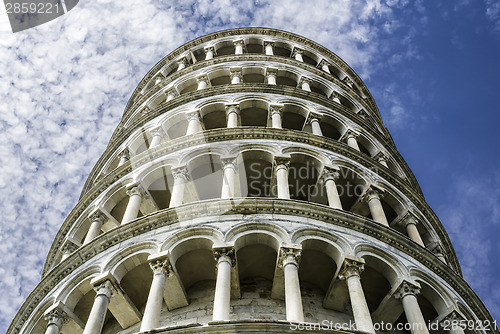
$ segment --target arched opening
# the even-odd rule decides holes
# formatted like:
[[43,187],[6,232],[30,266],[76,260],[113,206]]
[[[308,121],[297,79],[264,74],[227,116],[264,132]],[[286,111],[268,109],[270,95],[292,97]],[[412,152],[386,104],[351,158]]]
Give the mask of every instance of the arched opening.
[[282,127],[284,128],[301,131],[304,127],[304,125],[306,118],[306,111],[296,106],[286,104],[283,109],[282,123]]
[[255,100],[250,100],[248,101],[244,101],[240,103],[240,117],[242,126],[253,126],[266,127],[268,120],[268,105],[266,102]]
[[363,193],[366,186],[366,182],[362,175],[353,169],[346,166],[339,166],[339,177],[336,181],[337,189],[344,210],[353,211],[355,204],[358,203],[358,200]]
[[255,67],[252,67],[248,68],[244,68],[242,71],[243,76],[243,80],[241,80],[245,83],[264,83],[265,81],[264,70],[261,68]]
[[169,207],[171,196],[171,192],[174,182],[170,166],[162,166],[151,173],[147,176],[143,182],[146,187],[148,183],[147,190],[151,197],[154,202],[159,209],[165,209]]
[[277,85],[282,85],[286,86],[297,87],[298,82],[298,78],[297,75],[287,71],[279,70],[278,73],[276,81]]
[[225,106],[223,103],[215,103],[201,108],[200,112],[205,129],[206,130],[214,129],[219,128],[226,128],[227,126]]
[[185,115],[184,114],[180,114],[168,120],[165,125],[166,131],[168,138],[173,139],[180,137],[185,135],[187,130],[188,124],[188,122]]
[[273,157],[271,153],[258,150],[250,150],[242,153],[241,156],[242,163],[239,164],[238,168],[241,187],[241,197],[269,197],[271,194],[271,182],[273,170]]
[[223,173],[222,170],[222,164],[219,156],[212,154],[206,154],[195,158],[188,163],[188,169],[189,169],[192,181],[198,200],[202,200],[216,198],[220,198],[221,194]]
[[292,154],[291,156],[288,174],[288,181],[290,194],[290,198],[293,199],[305,201],[316,201],[322,204],[327,204],[326,195],[322,193],[322,188],[318,183],[322,165],[320,161],[310,156],[302,154]]

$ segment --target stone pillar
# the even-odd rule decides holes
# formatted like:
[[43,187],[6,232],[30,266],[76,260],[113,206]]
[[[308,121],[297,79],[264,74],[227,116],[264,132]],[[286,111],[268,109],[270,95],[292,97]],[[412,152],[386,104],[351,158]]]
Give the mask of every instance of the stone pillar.
[[274,55],[273,49],[274,45],[274,42],[270,41],[264,41],[265,54],[268,55]]
[[177,61],[178,66],[177,71],[181,71],[183,69],[187,67],[188,63],[187,59],[184,56],[183,58]]
[[238,126],[238,122],[240,109],[238,104],[227,104],[225,110],[226,110],[227,124],[227,128],[234,128]]
[[276,85],[277,83],[277,74],[278,70],[275,68],[267,68],[266,71],[266,80],[267,84],[272,85]]
[[300,80],[299,84],[301,88],[301,89],[306,91],[311,92],[310,84],[311,80],[309,78],[303,77]]
[[410,239],[418,244],[423,247],[425,247],[425,245],[418,231],[417,225],[418,221],[416,217],[412,214],[408,213],[400,222],[401,225],[406,228],[407,234]]
[[236,165],[235,167],[236,158],[223,158],[221,160],[223,164],[223,181],[221,195],[221,199],[226,199],[234,197],[235,185]]
[[196,78],[197,80],[198,85],[197,90],[199,90],[206,89],[209,85],[209,80],[207,75],[201,75]]
[[374,333],[373,323],[370,314],[362,287],[360,277],[361,272],[364,270],[364,261],[362,258],[352,257],[347,257],[344,261],[342,269],[338,276],[340,280],[345,280],[348,288],[350,301],[357,330],[370,333]]
[[103,326],[110,299],[117,293],[116,289],[110,281],[106,280],[100,284],[93,287],[96,292],[96,294],[92,308],[88,319],[84,329],[83,334],[100,334]]
[[341,95],[337,92],[335,91],[334,90],[330,96],[330,100],[331,99],[335,102],[339,104],[342,104],[340,99]]
[[272,128],[276,128],[281,129],[282,127],[282,120],[283,106],[279,105],[270,105],[270,111],[272,123]]
[[188,121],[188,126],[186,131],[186,135],[190,135],[204,131],[201,125],[201,120],[200,115],[198,110],[195,111],[193,111],[186,114]]
[[244,41],[242,40],[236,40],[238,41],[234,41],[233,43],[235,47],[235,55],[238,55],[243,54],[244,46]]
[[328,73],[331,73],[329,67],[329,63],[325,60],[323,59],[319,62],[318,66],[324,71]]
[[388,168],[388,166],[386,158],[383,152],[378,152],[374,157],[375,160],[385,167]]
[[380,200],[381,196],[377,190],[370,188],[366,192],[363,196],[362,200],[367,202],[370,209],[371,214],[374,221],[382,225],[389,227],[389,223],[388,222]]
[[139,212],[142,199],[144,193],[140,187],[136,185],[129,188],[126,193],[130,197],[124,214],[122,220],[121,224],[124,225],[137,218]]
[[313,113],[311,112],[308,117],[308,122],[310,123],[312,132],[314,135],[323,136],[320,124],[321,115],[316,113]]
[[184,192],[186,182],[189,178],[188,170],[185,166],[172,169],[172,174],[174,178],[174,183],[173,185],[169,207],[175,207],[183,204]]
[[347,76],[341,81],[343,82],[350,87],[353,88],[354,84],[354,82]]
[[242,82],[242,69],[239,67],[233,67],[235,68],[230,68],[230,72],[231,84],[238,84]]
[[292,53],[292,57],[293,57],[298,61],[303,62],[303,56],[302,58],[303,50],[298,48],[294,48],[293,52]]
[[166,103],[167,102],[168,102],[172,100],[177,96],[178,96],[178,95],[177,91],[174,88],[170,89],[167,93]]
[[233,247],[218,247],[213,249],[215,260],[217,264],[217,275],[213,311],[213,321],[222,321],[229,320],[230,306],[231,282],[231,268],[235,265],[236,261],[234,249]]
[[106,220],[106,216],[99,210],[97,210],[91,214],[89,218],[90,222],[91,222],[90,227],[88,231],[84,240],[83,245],[87,244],[97,237],[100,233],[102,225],[103,225]]
[[128,161],[129,161],[130,157],[129,151],[128,148],[125,148],[119,155],[119,160],[117,168],[121,166]]
[[403,281],[394,295],[395,299],[400,299],[402,302],[404,311],[408,322],[411,326],[411,334],[429,334],[426,322],[421,312],[419,305],[417,301],[417,297],[420,292],[420,286],[407,281]]
[[172,271],[172,269],[168,257],[164,257],[162,258],[157,258],[149,263],[154,275],[145,308],[140,328],[140,332],[145,332],[158,328],[163,303],[164,289],[165,289],[166,279]]
[[161,127],[157,127],[151,131],[152,133],[152,138],[151,142],[149,146],[150,149],[160,145],[163,139],[163,130]]
[[51,310],[46,313],[45,313],[44,317],[48,324],[46,329],[45,334],[59,334],[64,323],[65,323],[69,320],[68,315],[64,311],[59,308],[52,308]]
[[342,210],[343,209],[336,185],[336,181],[337,181],[340,175],[339,170],[329,167],[325,166],[322,173],[322,179],[324,183],[325,187],[327,193],[328,203],[331,208]]
[[68,240],[66,240],[66,241],[62,248],[62,253],[61,262],[68,258],[70,255],[78,249],[78,246],[76,245],[72,242]]
[[440,260],[444,263],[446,264],[447,263],[444,249],[442,245],[438,242],[434,242],[429,245],[429,250]]
[[205,54],[205,60],[209,60],[214,58],[215,52],[215,48],[213,46],[209,46],[204,48]]
[[345,140],[346,138],[347,144],[348,146],[358,151],[360,151],[360,149],[356,139],[358,135],[351,130],[347,130],[345,134],[344,135]]
[[288,170],[290,162],[290,158],[286,157],[275,157],[275,168],[277,188],[277,197],[281,199],[290,199],[289,187],[288,180]]
[[304,320],[303,309],[298,272],[298,268],[301,255],[301,247],[280,247],[280,255],[279,262],[282,267],[284,272],[285,290],[286,320],[292,322],[303,322]]

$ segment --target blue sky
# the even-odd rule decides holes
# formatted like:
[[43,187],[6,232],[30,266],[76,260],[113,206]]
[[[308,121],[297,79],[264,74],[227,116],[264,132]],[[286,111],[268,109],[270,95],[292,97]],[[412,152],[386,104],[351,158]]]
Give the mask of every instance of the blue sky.
[[500,274],[500,167],[498,128],[500,110],[497,97],[500,92],[500,2],[496,0],[421,1],[397,0],[317,0],[313,7],[308,0],[280,1],[264,0],[231,2],[227,0],[187,0],[174,3],[151,0],[97,0],[90,3],[83,2],[62,17],[39,27],[15,34],[9,33],[4,18],[0,16],[0,210],[2,217],[0,224],[0,331],[5,331],[19,306],[37,283],[50,245],[60,225],[76,202],[88,174],[103,151],[120,118],[128,98],[143,75],[160,59],[182,43],[205,33],[239,26],[265,26],[287,30],[315,40],[339,55],[361,76],[372,93],[399,150],[414,172],[430,205],[436,212],[450,235],[467,281],[486,304],[495,319],[500,319],[500,287],[497,278]]

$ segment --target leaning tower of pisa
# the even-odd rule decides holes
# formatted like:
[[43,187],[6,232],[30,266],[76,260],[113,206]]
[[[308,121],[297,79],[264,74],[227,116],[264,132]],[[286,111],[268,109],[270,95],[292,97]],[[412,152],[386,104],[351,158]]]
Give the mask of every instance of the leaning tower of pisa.
[[132,94],[122,118],[107,147],[88,178],[78,203],[61,226],[48,255],[40,282],[27,299],[9,327],[8,334],[221,333],[270,333],[315,332],[327,329],[341,333],[488,333],[495,324],[481,301],[463,279],[455,253],[443,226],[425,201],[415,177],[395,147],[368,90],[353,70],[333,52],[310,40],[288,32],[262,28],[245,28],[216,32],[188,42],[167,55],[149,71]]

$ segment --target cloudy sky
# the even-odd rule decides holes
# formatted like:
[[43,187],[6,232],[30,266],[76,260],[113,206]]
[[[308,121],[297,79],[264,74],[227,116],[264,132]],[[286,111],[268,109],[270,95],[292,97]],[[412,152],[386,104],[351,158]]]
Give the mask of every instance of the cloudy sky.
[[139,81],[154,64],[175,48],[195,37],[221,29],[248,26],[264,26],[287,30],[315,40],[338,54],[361,76],[372,93],[398,148],[416,175],[428,202],[437,213],[454,243],[465,277],[496,319],[500,320],[500,213],[500,167],[498,128],[500,109],[497,104],[500,90],[500,3],[496,0],[415,1],[405,0],[316,0],[313,7],[310,0],[277,1],[181,0],[175,2],[154,0],[97,0],[80,4],[64,16],[41,26],[14,34],[10,33],[4,13],[0,17],[0,211],[2,215],[0,224],[0,332],[4,332],[18,308],[39,280],[44,261],[57,230],[77,200],[86,178],[105,147],[120,118],[128,98]]

